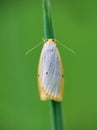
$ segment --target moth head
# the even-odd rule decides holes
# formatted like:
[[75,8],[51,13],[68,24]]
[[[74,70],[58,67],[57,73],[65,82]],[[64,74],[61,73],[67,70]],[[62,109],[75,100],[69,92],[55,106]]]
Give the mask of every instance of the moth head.
[[48,44],[48,43],[56,45],[55,40],[53,39],[49,39],[44,42],[47,44]]

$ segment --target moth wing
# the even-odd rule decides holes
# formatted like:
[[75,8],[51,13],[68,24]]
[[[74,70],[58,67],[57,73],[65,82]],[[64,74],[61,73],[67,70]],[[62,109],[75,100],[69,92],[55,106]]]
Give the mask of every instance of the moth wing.
[[[60,55],[58,50],[56,47],[55,56],[55,57],[50,58],[52,61],[51,60],[52,64],[53,69],[52,67],[53,71],[54,69],[53,73],[51,73],[50,72],[51,70],[50,66],[48,70],[48,74],[50,73],[50,74],[47,79],[46,75],[43,80],[44,80],[44,82],[43,89],[48,97],[48,98],[52,99],[56,101],[61,101],[62,99],[63,90],[64,86],[64,76],[63,67]],[[47,63],[46,67],[47,65],[47,69],[49,65]]]
[[59,82],[61,82],[61,86],[57,99],[58,101],[62,100],[62,97],[64,89],[64,72],[63,65],[60,54],[57,48],[57,52],[59,61],[59,65],[61,70],[61,75],[62,73],[61,77],[61,81]]
[[42,57],[43,53],[43,48],[42,50],[39,61],[38,68],[38,87],[41,100],[47,100],[48,98],[44,91],[43,92],[41,82],[40,75],[41,71],[42,72],[43,61]]
[[39,90],[41,99],[44,100],[48,99],[48,98],[58,101],[62,100],[62,96],[64,84],[63,72],[63,68],[62,63],[58,49],[55,46],[54,51],[53,53],[48,53],[47,50],[43,48],[40,58],[39,64],[38,71],[39,76],[38,81]]

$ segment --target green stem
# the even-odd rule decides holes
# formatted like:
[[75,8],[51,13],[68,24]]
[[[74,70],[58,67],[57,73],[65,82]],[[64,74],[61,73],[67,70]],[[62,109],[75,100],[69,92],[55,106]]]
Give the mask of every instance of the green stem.
[[58,102],[51,100],[51,110],[52,124],[52,130],[64,130],[64,126],[62,112],[62,107],[61,102]]
[[55,35],[54,37],[54,31],[53,26],[51,13],[50,4],[50,0],[43,0],[43,11],[44,25],[44,31],[45,39],[49,39],[50,38],[54,39]]
[[[50,6],[50,0],[41,0],[43,1],[42,5],[43,3],[43,11],[44,25],[44,33],[45,39],[50,39],[48,38],[54,39],[55,37],[54,31],[52,18]],[[51,100],[51,112],[52,126],[52,130],[64,130],[64,129],[63,126],[64,128],[62,114],[61,102],[58,102]]]

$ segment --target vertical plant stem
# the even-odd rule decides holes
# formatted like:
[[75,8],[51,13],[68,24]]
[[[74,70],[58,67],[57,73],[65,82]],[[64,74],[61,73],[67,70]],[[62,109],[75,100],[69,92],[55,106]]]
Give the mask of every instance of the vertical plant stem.
[[49,39],[50,38],[54,39],[55,35],[54,37],[54,31],[53,26],[51,13],[50,4],[50,0],[43,0],[43,13],[44,27],[44,33],[45,39]]
[[51,100],[51,111],[52,125],[52,130],[64,130],[64,126],[62,112],[62,107],[61,102],[58,102]]
[[[50,39],[48,38],[54,39],[55,38],[53,24],[51,12],[50,5],[50,0],[42,0],[43,8],[43,13],[44,27],[44,33],[45,39]],[[52,130],[64,130],[63,120],[62,113],[61,102],[57,102],[52,100],[50,101],[51,109],[51,116],[52,126]]]

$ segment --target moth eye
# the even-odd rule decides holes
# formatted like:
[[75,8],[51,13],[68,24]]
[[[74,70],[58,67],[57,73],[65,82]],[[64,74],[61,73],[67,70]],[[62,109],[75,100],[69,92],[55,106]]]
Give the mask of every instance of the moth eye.
[[52,39],[53,42],[56,40]]
[[46,72],[46,76],[48,73],[49,72]]

